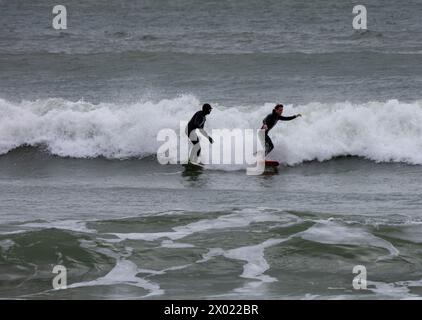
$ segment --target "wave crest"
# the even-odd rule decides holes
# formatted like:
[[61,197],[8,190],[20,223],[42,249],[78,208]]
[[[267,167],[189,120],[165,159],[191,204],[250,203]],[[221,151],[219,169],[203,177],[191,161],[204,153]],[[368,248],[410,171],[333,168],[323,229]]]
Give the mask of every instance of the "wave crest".
[[[53,155],[82,158],[103,156],[109,158],[143,157],[155,154],[160,144],[156,139],[159,130],[165,128],[179,129],[179,121],[187,121],[200,106],[199,99],[190,95],[184,95],[173,99],[167,99],[156,102],[149,101],[127,104],[100,103],[96,105],[83,101],[73,102],[61,99],[51,99],[13,103],[0,98],[0,154],[4,154],[15,148],[25,145],[36,146],[43,145]],[[334,157],[353,155],[379,162],[403,162],[413,164],[422,164],[422,101],[404,103],[397,100],[390,100],[385,102],[369,102],[361,104],[355,104],[347,102],[335,103],[313,103],[298,106],[286,105],[285,115],[301,112],[304,117],[288,122],[281,122],[269,133],[276,147],[271,156],[287,164],[292,165],[311,160],[325,161]],[[265,115],[271,111],[273,104],[265,104],[255,108],[225,108],[217,106],[208,118],[207,125],[209,131],[213,128],[259,128]]]

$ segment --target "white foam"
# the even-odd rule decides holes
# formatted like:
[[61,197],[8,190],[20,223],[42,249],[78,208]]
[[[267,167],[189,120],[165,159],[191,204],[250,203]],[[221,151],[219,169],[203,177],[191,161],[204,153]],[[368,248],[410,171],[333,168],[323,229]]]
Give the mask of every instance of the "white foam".
[[128,260],[118,260],[114,268],[107,274],[105,276],[91,281],[75,283],[68,286],[68,288],[75,288],[88,286],[117,285],[129,285],[139,287],[151,292],[144,297],[156,295],[161,295],[164,291],[159,288],[161,287],[157,284],[136,276],[140,272],[136,265],[132,262]]
[[[184,269],[192,265],[191,263],[189,264],[174,266],[160,270],[154,270],[141,268],[131,261],[129,259],[133,252],[133,248],[129,247],[125,247],[125,251],[121,251],[117,253],[110,249],[102,247],[98,247],[96,243],[90,240],[83,240],[79,240],[81,247],[87,248],[103,254],[116,260],[116,265],[108,274],[95,280],[71,284],[68,288],[72,288],[88,286],[99,286],[103,285],[107,286],[112,285],[129,285],[139,287],[151,292],[146,295],[142,298],[158,295],[162,295],[165,291],[161,289],[158,283],[147,280],[148,277],[165,274],[166,272]],[[139,274],[147,274],[143,277],[140,277]]]
[[410,300],[415,299],[421,300],[421,296],[417,294],[410,293],[410,289],[408,288],[415,287],[422,287],[422,280],[418,280],[400,281],[388,283],[389,282],[375,281],[367,280],[367,291],[375,293],[379,297],[385,298],[402,299]]
[[264,274],[270,267],[265,258],[265,254],[264,252],[266,248],[277,245],[290,239],[291,237],[283,239],[269,239],[260,244],[236,248],[228,250],[224,250],[221,248],[212,248],[207,253],[202,255],[203,258],[195,262],[198,263],[204,263],[218,256],[223,256],[230,259],[237,260],[246,261],[246,263],[243,267],[243,272],[239,277],[255,280],[245,283],[242,287],[234,289],[232,293],[224,294],[227,296],[242,294],[262,295],[263,284],[279,281],[275,278]]
[[103,254],[116,260],[116,264],[112,270],[104,276],[91,281],[86,281],[72,284],[67,286],[69,288],[73,288],[91,286],[129,285],[142,288],[150,292],[142,297],[147,297],[157,295],[162,295],[164,292],[158,284],[137,276],[140,273],[158,274],[158,272],[139,268],[137,265],[128,259],[132,253],[133,249],[129,247],[125,247],[126,252],[122,256],[121,251],[119,254],[110,249],[102,247],[98,247],[95,242],[88,240],[81,239],[79,241],[82,247],[90,249]]
[[208,252],[202,255],[202,259],[201,259],[195,262],[198,263],[203,263],[208,261],[214,258],[215,257],[220,256],[224,254],[224,250],[221,248],[210,248]]
[[244,209],[239,212],[221,216],[215,219],[205,219],[182,226],[178,226],[171,229],[174,231],[151,233],[110,233],[122,240],[135,240],[154,241],[161,238],[167,238],[171,240],[178,240],[195,233],[202,232],[210,230],[214,230],[245,227],[253,223],[266,222],[280,222],[289,221],[295,216],[288,214],[276,214],[274,213],[250,209]]
[[161,247],[168,248],[191,248],[195,247],[195,246],[191,244],[178,242],[176,243],[170,240],[165,240],[161,242]]
[[[18,146],[44,144],[54,155],[77,157],[90,157],[103,156],[111,158],[142,157],[155,154],[161,143],[156,141],[158,130],[165,128],[179,130],[179,120],[188,121],[194,112],[200,108],[201,102],[193,96],[186,95],[157,102],[148,101],[131,104],[123,104],[101,103],[96,105],[83,101],[73,102],[61,99],[51,99],[13,103],[0,98],[0,155]],[[270,134],[277,148],[273,152],[273,157],[285,163],[292,165],[308,160],[324,161],[336,156],[353,155],[367,158],[376,161],[390,161],[422,164],[422,101],[407,103],[394,100],[383,102],[371,102],[356,104],[346,102],[332,103],[313,103],[295,106],[285,105],[285,115],[303,113],[302,118],[277,125]],[[270,112],[275,103],[268,103],[258,107],[249,108],[246,112],[234,107],[230,108],[216,107],[208,118],[206,125],[208,131],[214,129],[258,129],[264,117]]]
[[12,240],[8,239],[4,239],[6,240],[1,240],[0,243],[0,247],[2,250],[2,251],[6,252],[10,250],[16,243]]
[[[358,227],[351,227],[340,224],[332,220],[319,220],[317,223],[308,229],[295,235],[307,240],[325,244],[340,244],[362,246],[379,247],[388,250],[391,256],[397,256],[399,252],[390,242],[375,236],[363,229]],[[383,256],[378,259],[384,258]]]
[[0,235],[10,235],[24,233],[28,231],[25,230],[14,230],[16,231],[12,231],[0,232]]
[[417,297],[416,295],[410,294],[407,286],[399,283],[400,282],[394,283],[387,283],[379,281],[371,281],[367,280],[367,289],[381,296],[398,299],[404,299]]
[[83,101],[73,102],[61,99],[52,99],[32,101],[26,101],[16,104],[0,99],[0,154],[3,154],[14,148],[24,145],[46,145],[51,153],[60,156],[83,157],[92,157],[103,156],[111,158],[142,157],[156,153],[159,143],[156,138],[159,130],[163,128],[179,129],[179,120],[188,121],[192,115],[199,107],[200,103],[193,96],[184,96],[170,100],[162,100],[156,103],[152,102],[141,102],[129,105],[101,103],[96,105]]
[[54,228],[64,230],[68,230],[77,232],[92,233],[96,233],[97,231],[93,229],[90,229],[86,227],[86,222],[78,220],[65,220],[59,221],[38,222],[37,223],[33,222],[20,225],[24,227],[35,228]]
[[283,242],[288,239],[269,239],[260,244],[251,246],[247,246],[233,249],[225,251],[224,256],[231,259],[246,261],[247,263],[244,267],[241,277],[259,280],[263,282],[273,282],[278,280],[263,273],[268,270],[269,266],[264,256],[264,250],[269,247],[276,245]]

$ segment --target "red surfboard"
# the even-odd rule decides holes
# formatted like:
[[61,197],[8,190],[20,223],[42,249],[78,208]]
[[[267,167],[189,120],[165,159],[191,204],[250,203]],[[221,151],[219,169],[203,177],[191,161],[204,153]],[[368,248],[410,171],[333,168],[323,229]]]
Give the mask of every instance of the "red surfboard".
[[275,167],[279,166],[279,162],[274,160],[266,160],[265,162],[265,166],[274,167]]

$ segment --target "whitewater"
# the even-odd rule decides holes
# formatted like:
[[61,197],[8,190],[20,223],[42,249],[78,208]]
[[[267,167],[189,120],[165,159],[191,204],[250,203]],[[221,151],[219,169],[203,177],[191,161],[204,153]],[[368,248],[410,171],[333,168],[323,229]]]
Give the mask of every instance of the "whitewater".
[[[54,155],[62,157],[85,158],[105,157],[112,159],[140,158],[155,155],[160,144],[157,140],[157,133],[162,129],[170,128],[179,131],[180,121],[188,121],[194,112],[200,109],[201,102],[194,95],[182,95],[171,99],[165,99],[157,101],[140,101],[132,104],[108,103],[93,104],[83,100],[75,101],[53,98],[33,101],[11,102],[0,98],[0,154],[5,154],[18,147],[27,146],[39,147]],[[294,121],[280,122],[270,133],[276,146],[273,156],[284,164],[293,165],[312,160],[323,161],[342,156],[357,156],[377,162],[401,162],[409,164],[422,164],[422,100],[407,103],[392,99],[384,102],[376,101],[357,104],[349,102],[327,103],[315,102],[303,105],[285,105],[284,115],[300,113],[304,116]],[[257,106],[226,107],[215,102],[215,108],[207,120],[206,129],[258,129],[265,115],[270,113],[275,103],[267,103]]]

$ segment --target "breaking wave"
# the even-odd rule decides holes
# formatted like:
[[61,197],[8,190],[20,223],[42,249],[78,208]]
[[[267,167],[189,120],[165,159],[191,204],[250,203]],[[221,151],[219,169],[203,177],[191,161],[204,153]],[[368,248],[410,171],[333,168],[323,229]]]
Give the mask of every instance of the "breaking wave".
[[[56,98],[50,99],[15,103],[0,99],[0,154],[5,154],[14,149],[23,146],[41,146],[54,155],[66,157],[85,158],[101,157],[122,159],[135,157],[141,158],[155,154],[161,143],[157,139],[157,134],[161,129],[168,128],[179,130],[179,121],[188,121],[202,103],[193,95],[183,95],[172,99],[167,99],[156,102],[147,101],[130,104],[105,103],[95,104],[84,101],[74,102]],[[271,156],[287,164],[292,165],[311,160],[323,161],[340,156],[358,156],[378,162],[402,162],[412,164],[422,164],[422,101],[406,103],[394,99],[384,102],[376,101],[358,104],[348,102],[328,103],[317,102],[304,105],[286,105],[284,115],[301,113],[304,117],[288,122],[281,122],[269,133],[276,147]],[[260,106],[240,107],[226,107],[216,105],[206,124],[207,130],[227,128],[256,129],[260,127],[262,119],[272,110],[273,103],[267,103]]]

